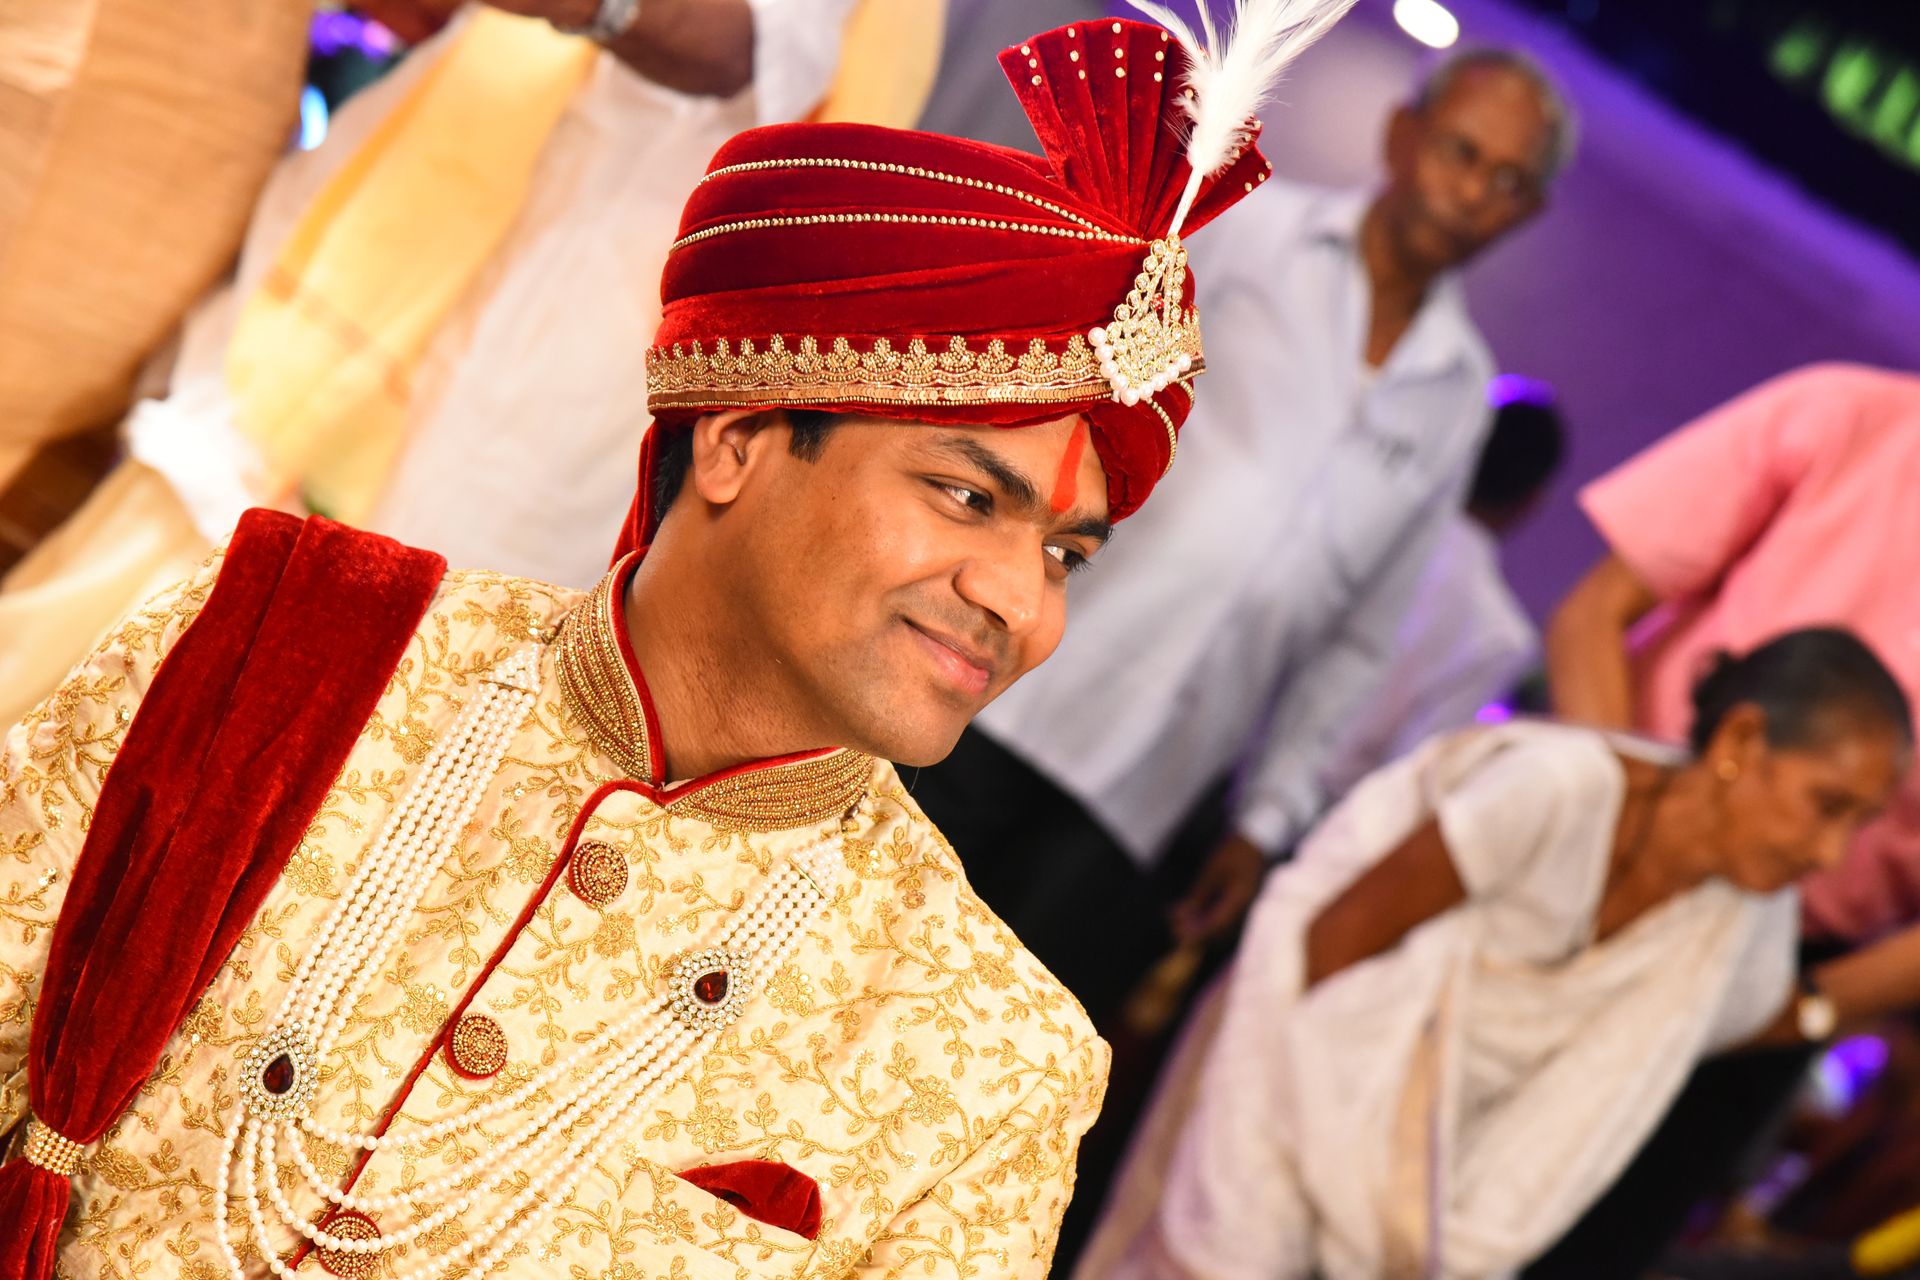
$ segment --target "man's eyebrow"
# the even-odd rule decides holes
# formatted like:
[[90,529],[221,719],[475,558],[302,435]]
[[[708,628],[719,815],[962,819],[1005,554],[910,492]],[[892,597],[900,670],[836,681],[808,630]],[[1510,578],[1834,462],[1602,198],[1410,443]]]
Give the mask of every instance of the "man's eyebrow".
[[[1001,489],[1007,501],[1024,516],[1036,516],[1045,508],[1038,490],[1030,478],[995,452],[972,437],[964,435],[939,433],[932,435],[930,443],[934,448],[978,468]],[[1060,531],[1065,534],[1093,539],[1104,545],[1110,538],[1114,528],[1110,520],[1089,516]]]
[[969,436],[940,433],[934,435],[930,442],[935,449],[974,466],[1000,488],[1006,500],[1024,515],[1032,515],[1041,509],[1042,502],[1037,488],[1029,477],[1009,464],[1001,456]]
[[1112,521],[1090,517],[1060,531],[1064,534],[1092,539],[1103,545],[1109,541],[1113,532]]

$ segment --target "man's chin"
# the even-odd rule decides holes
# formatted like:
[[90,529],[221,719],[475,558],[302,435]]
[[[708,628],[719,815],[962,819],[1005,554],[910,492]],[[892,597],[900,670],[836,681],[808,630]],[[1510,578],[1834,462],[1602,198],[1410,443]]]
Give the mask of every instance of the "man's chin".
[[928,724],[921,728],[904,730],[897,721],[878,728],[873,733],[861,735],[863,741],[853,745],[859,750],[903,767],[916,768],[937,765],[952,752],[969,721],[962,719],[948,721],[942,718],[942,722]]

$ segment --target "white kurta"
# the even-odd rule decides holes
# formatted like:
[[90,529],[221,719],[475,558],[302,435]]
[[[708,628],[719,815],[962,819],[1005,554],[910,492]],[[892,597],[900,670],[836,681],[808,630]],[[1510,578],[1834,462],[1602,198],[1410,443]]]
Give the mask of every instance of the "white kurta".
[[1379,685],[1350,723],[1322,776],[1326,795],[1338,799],[1371,772],[1411,752],[1432,737],[1469,726],[1487,704],[1511,692],[1537,658],[1540,635],[1508,585],[1501,568],[1498,541],[1483,524],[1461,512],[1446,525],[1394,639]]
[[[1365,781],[1263,890],[1234,968],[1207,1004],[1171,1068],[1075,1280],[1379,1280],[1383,1277],[1489,1278],[1510,1275],[1551,1244],[1616,1177],[1656,1125],[1700,1057],[1758,1033],[1791,990],[1796,923],[1792,891],[1759,898],[1713,880],[1658,907],[1602,943],[1591,941],[1626,783],[1618,752],[1659,756],[1665,749],[1566,726],[1522,723],[1446,737]],[[1414,930],[1396,946],[1302,994],[1305,932],[1322,907],[1429,818],[1437,818],[1469,900]]]
[[[660,277],[686,196],[721,143],[744,128],[802,117],[820,101],[837,66],[840,36],[853,0],[755,0],[754,87],[731,100],[688,96],[654,85],[605,52],[548,139],[532,177],[528,204],[465,298],[449,314],[415,373],[406,445],[369,526],[444,554],[456,566],[481,566],[576,587],[590,586],[602,573],[634,490],[639,442],[648,422],[643,354],[658,324]],[[244,447],[233,427],[223,368],[239,299],[256,287],[309,203],[447,49],[458,24],[415,50],[399,68],[345,105],[321,149],[282,162],[254,214],[236,285],[211,299],[190,319],[169,399],[143,403],[129,427],[133,454],[168,476],[210,541],[225,536],[243,508],[271,495],[248,491]]]
[[1264,184],[1190,249],[1209,362],[1174,464],[1142,511],[1128,519],[1073,589],[1073,605],[1058,653],[982,712],[977,725],[1082,803],[1141,865],[1152,865],[1182,818],[1211,786],[1240,764],[1244,780],[1235,821],[1241,833],[1274,852],[1294,843],[1323,806],[1319,774],[1330,748],[1371,687],[1438,532],[1459,508],[1488,420],[1484,388],[1493,368],[1455,279],[1437,281],[1410,329],[1377,371],[1362,362],[1371,295],[1357,240],[1367,194],[1304,188],[1276,180]]

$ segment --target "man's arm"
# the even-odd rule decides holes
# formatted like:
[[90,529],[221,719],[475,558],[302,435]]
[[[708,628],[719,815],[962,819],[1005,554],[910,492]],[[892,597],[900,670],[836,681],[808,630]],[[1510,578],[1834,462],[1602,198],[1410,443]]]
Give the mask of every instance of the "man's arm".
[[50,947],[52,933],[108,768],[160,663],[205,602],[217,573],[217,555],[199,573],[128,615],[99,647],[78,665],[48,699],[0,739],[0,1135],[14,1128],[27,1107],[25,1064],[35,995]]
[[1243,917],[1257,891],[1268,860],[1288,848],[1306,833],[1325,805],[1323,771],[1344,732],[1377,686],[1392,652],[1394,636],[1441,535],[1457,509],[1458,485],[1437,494],[1392,550],[1342,620],[1298,669],[1291,671],[1267,724],[1266,735],[1244,767],[1234,833],[1215,850],[1187,897],[1173,909],[1173,929],[1184,943],[1208,941],[1229,933]]
[[1620,556],[1610,554],[1595,564],[1562,601],[1551,618],[1546,641],[1550,695],[1554,712],[1560,717],[1608,728],[1631,728],[1634,720],[1633,684],[1628,651],[1628,634],[1632,627],[1660,602],[1656,594]]
[[1110,1053],[1104,1041],[1089,1037],[1060,1059],[1038,1064],[1038,1079],[990,1137],[919,1198],[901,1209],[853,1273],[860,1280],[930,1277],[939,1280],[992,1276],[997,1280],[1043,1280],[1049,1271],[1063,1213],[1072,1194],[1079,1141],[1097,1115],[1105,1089]]
[[[608,45],[608,49],[641,76],[670,89],[693,96],[731,97],[751,85],[754,74],[754,15],[749,0],[642,0],[633,27]],[[570,28],[584,27],[595,19],[600,0],[490,0],[496,7]]]

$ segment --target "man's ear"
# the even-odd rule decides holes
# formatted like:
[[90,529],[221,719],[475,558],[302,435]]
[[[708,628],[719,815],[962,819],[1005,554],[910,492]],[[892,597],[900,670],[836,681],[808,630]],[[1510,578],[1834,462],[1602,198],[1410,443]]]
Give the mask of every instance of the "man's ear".
[[769,428],[789,426],[784,411],[771,409],[725,411],[702,416],[692,427],[692,450],[687,483],[705,502],[722,507],[736,500],[754,472],[766,466],[770,454],[787,450],[788,432]]

